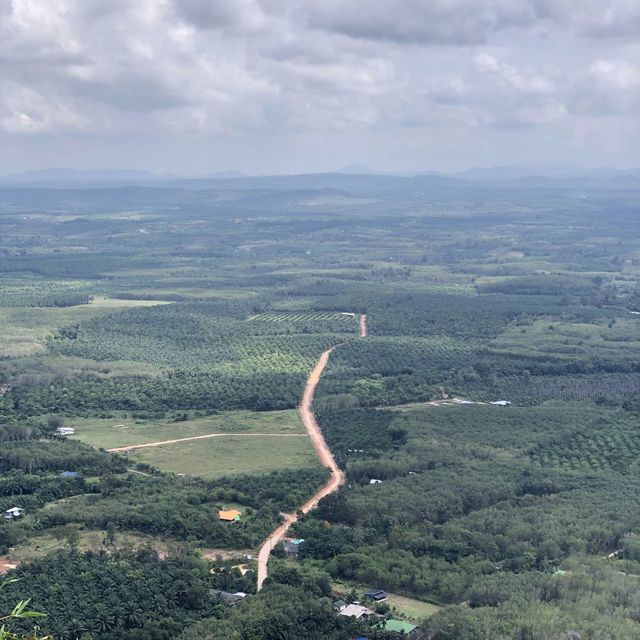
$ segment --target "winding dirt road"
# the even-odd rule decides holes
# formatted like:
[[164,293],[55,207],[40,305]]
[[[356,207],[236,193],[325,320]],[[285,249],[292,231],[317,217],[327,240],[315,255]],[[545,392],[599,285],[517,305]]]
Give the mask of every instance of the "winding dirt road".
[[[345,482],[345,474],[337,465],[312,411],[312,404],[316,387],[327,364],[331,353],[338,345],[322,353],[310,374],[305,388],[299,410],[300,415],[321,463],[331,471],[331,475],[327,483],[315,494],[300,507],[299,511],[305,514],[317,506],[320,500],[339,489]],[[283,523],[271,533],[260,548],[258,556],[258,567],[257,590],[261,589],[268,574],[268,562],[271,551],[282,539],[292,524],[297,521],[297,514],[285,514]],[[359,321],[359,337],[366,337],[367,333],[366,320],[366,315],[361,314]]]

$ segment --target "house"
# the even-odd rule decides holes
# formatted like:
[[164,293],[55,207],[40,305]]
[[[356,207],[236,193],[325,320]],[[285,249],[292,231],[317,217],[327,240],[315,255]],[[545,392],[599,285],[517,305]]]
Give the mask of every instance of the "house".
[[239,521],[241,517],[241,512],[235,509],[229,510],[219,510],[219,519],[226,522]]
[[13,520],[22,516],[24,512],[24,509],[17,507],[13,507],[3,512],[4,519],[9,520]]
[[378,479],[371,479],[369,483],[371,485],[379,484],[382,483],[382,480]]
[[494,401],[490,402],[491,405],[500,406],[510,406],[511,404],[511,402],[510,401],[502,400],[496,400],[498,401]]
[[211,597],[222,602],[227,605],[232,606],[236,604],[245,598],[247,594],[243,592],[231,593],[224,591],[212,589],[210,592]]
[[63,471],[59,473],[60,477],[68,478],[72,478],[79,477],[80,473],[79,472],[71,471]]
[[71,427],[58,427],[55,432],[57,435],[64,436],[71,435],[75,434],[75,428]]
[[387,631],[393,631],[397,633],[403,633],[408,635],[414,631],[418,627],[416,625],[406,622],[399,620],[393,619],[389,619],[384,622],[384,629]]
[[354,603],[346,606],[339,612],[339,615],[356,618],[357,619],[366,618],[374,614],[372,610],[360,605]]
[[286,540],[283,544],[285,552],[288,556],[297,559],[300,549],[301,544],[305,540]]
[[347,603],[342,600],[338,600],[333,603],[333,609],[338,612],[341,612],[347,605]]
[[364,593],[364,597],[368,599],[375,600],[373,601],[379,602],[383,601],[387,599],[388,595],[385,591],[378,589],[372,589]]

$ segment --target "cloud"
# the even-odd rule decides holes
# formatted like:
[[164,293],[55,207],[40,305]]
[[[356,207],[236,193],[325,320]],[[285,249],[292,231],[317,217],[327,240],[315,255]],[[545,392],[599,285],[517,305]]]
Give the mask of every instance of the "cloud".
[[493,56],[486,53],[478,53],[475,58],[475,62],[480,71],[491,73],[497,78],[505,84],[522,93],[528,94],[541,95],[550,94],[555,91],[555,85],[550,79],[541,75],[532,74],[524,75],[516,68],[500,61]]
[[529,3],[510,0],[488,0],[480,4],[472,0],[385,0],[368,3],[365,9],[359,0],[326,0],[321,2],[301,3],[298,9],[292,12],[294,17],[307,27],[332,31],[356,38],[391,41],[401,43],[440,45],[471,45],[484,43],[492,33],[505,28],[530,25],[535,19],[535,11]]
[[534,4],[538,15],[541,19],[548,19],[560,27],[572,30],[585,36],[600,39],[610,39],[631,37],[636,38],[640,32],[640,3],[636,0],[536,0]]
[[288,145],[324,144],[353,137],[376,140],[380,148],[390,149],[401,139],[416,142],[483,132],[489,138],[496,131],[530,131],[531,141],[542,132],[570,140],[575,131],[604,132],[613,117],[630,154],[638,130],[640,49],[632,38],[640,29],[640,3],[636,0],[431,0],[379,0],[367,4],[359,0],[177,0],[0,0],[0,139],[83,135],[106,139],[136,135],[152,138],[188,136]]
[[264,27],[266,21],[260,4],[255,0],[173,0],[173,5],[177,16],[200,29],[220,29],[231,28],[238,31],[250,32],[257,31]]

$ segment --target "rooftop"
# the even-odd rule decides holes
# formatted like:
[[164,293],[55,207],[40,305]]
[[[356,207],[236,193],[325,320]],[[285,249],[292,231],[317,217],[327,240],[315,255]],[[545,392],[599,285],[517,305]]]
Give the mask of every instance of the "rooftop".
[[418,627],[416,625],[403,621],[394,619],[390,619],[385,621],[384,627],[386,631],[394,631],[399,633],[403,632],[406,634],[408,634]]
[[235,509],[230,510],[220,510],[218,514],[220,520],[227,521],[232,521],[237,520],[241,517],[241,512]]

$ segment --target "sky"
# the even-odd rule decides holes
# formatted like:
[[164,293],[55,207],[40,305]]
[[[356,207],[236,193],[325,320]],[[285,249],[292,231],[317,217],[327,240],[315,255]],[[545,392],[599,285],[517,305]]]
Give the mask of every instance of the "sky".
[[527,162],[570,162],[588,166],[636,167],[640,165],[640,0],[0,0],[0,174],[50,167],[131,168],[191,175],[231,169],[252,173],[296,173],[333,170],[356,162],[387,171],[455,171],[471,167]]

